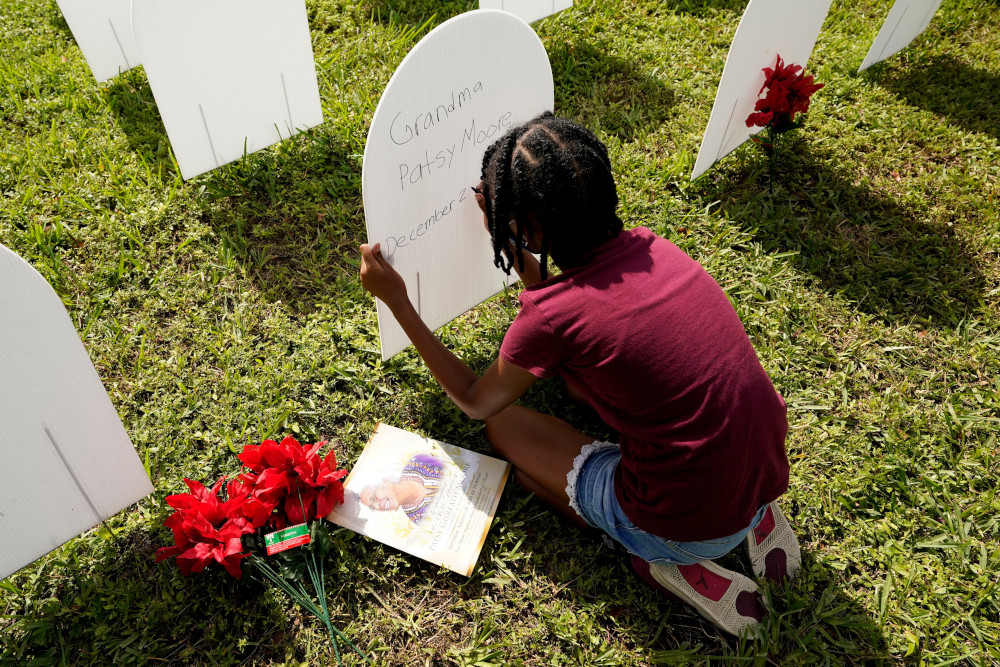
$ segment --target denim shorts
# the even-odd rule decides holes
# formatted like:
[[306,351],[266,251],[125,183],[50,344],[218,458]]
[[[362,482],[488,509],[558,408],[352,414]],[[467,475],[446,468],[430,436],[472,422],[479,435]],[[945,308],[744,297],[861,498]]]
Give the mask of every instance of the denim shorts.
[[603,531],[633,554],[646,561],[667,564],[692,564],[721,557],[740,544],[748,532],[758,524],[764,516],[767,505],[761,507],[746,528],[728,537],[697,542],[677,542],[648,533],[635,526],[624,513],[616,497],[613,481],[615,471],[621,458],[619,445],[598,441],[583,447],[567,477],[567,494],[572,508],[589,524]]

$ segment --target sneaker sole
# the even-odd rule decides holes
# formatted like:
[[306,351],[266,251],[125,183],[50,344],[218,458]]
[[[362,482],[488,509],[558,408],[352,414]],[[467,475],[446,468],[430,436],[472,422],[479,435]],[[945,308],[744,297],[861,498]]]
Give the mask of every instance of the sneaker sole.
[[709,561],[701,561],[699,565],[720,576],[731,580],[731,584],[718,603],[705,598],[692,589],[676,566],[661,565],[656,563],[650,564],[650,574],[659,584],[693,607],[705,618],[712,622],[721,629],[733,635],[739,635],[754,626],[767,615],[756,584],[749,578],[741,574],[727,570]]

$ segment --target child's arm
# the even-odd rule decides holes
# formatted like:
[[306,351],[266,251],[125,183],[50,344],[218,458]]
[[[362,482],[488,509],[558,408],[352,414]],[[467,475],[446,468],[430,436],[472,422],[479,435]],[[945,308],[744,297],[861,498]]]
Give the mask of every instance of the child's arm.
[[528,371],[498,358],[481,378],[439,340],[420,318],[408,297],[403,279],[383,258],[378,243],[373,248],[365,244],[361,246],[362,257],[361,278],[363,286],[389,308],[439,383],[460,409],[473,419],[484,420],[500,412],[528,390],[538,378]]
[[513,264],[513,268],[517,273],[523,286],[527,288],[541,280],[540,263],[537,258],[525,249],[522,253],[524,261],[524,271],[520,269],[516,256],[516,250],[511,243],[506,254]]

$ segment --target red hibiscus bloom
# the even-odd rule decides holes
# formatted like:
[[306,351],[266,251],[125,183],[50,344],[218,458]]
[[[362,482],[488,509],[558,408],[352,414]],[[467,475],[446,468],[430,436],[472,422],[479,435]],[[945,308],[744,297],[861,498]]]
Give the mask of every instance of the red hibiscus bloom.
[[256,529],[264,525],[268,520],[275,506],[275,502],[268,502],[252,495],[253,486],[242,479],[238,478],[231,481],[227,486],[227,495],[230,499],[238,498],[243,500],[238,506],[234,506],[229,516],[233,518],[237,516],[244,518]]
[[229,495],[228,500],[223,503],[218,495],[225,479],[220,479],[210,490],[197,481],[184,479],[191,493],[167,496],[167,503],[176,510],[163,524],[173,531],[175,546],[159,548],[156,555],[156,563],[175,555],[179,569],[186,576],[193,572],[200,572],[213,561],[222,565],[228,573],[237,578],[242,576],[240,561],[251,554],[243,551],[242,536],[253,531],[254,527],[241,513],[248,497],[241,495]]
[[791,128],[796,113],[804,113],[808,111],[812,94],[822,88],[826,84],[815,84],[812,76],[804,76],[801,66],[792,64],[785,65],[779,54],[774,68],[764,68],[765,81],[759,92],[767,91],[766,95],[755,103],[755,113],[750,114],[746,120],[747,127],[759,126],[776,128],[780,131]]
[[770,123],[774,116],[774,112],[757,112],[759,113],[754,113],[749,116],[746,121],[747,127],[759,126],[764,127]]
[[336,469],[336,456],[332,451],[322,460],[317,452],[327,443],[321,442],[311,445],[302,445],[289,435],[279,443],[266,439],[260,446],[247,445],[238,457],[251,472],[240,475],[239,480],[252,488],[250,497],[277,510],[270,517],[278,529],[326,516],[336,505],[343,502],[344,492],[341,480],[348,472]]

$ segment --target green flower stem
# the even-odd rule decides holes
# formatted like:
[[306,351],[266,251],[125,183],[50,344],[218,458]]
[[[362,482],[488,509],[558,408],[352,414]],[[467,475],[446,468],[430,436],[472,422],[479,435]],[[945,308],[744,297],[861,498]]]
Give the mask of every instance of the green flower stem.
[[[304,587],[300,583],[297,589],[260,558],[252,555],[253,563],[264,577],[284,592],[294,602],[323,623],[329,633],[338,665],[343,665],[342,659],[338,645],[337,638],[346,643],[348,647],[363,659],[367,664],[373,664],[368,656],[362,651],[345,635],[331,623],[324,596],[320,598],[323,609],[319,609],[310,597]],[[307,562],[307,568],[312,579],[316,574],[311,564]]]
[[776,167],[777,156],[776,143],[778,135],[773,125],[768,125],[766,133],[770,146],[767,151],[769,159],[769,193],[772,197],[774,193],[773,189]]
[[[368,664],[372,664],[370,658],[355,645],[351,640],[332,624],[326,599],[325,582],[325,566],[323,558],[317,559],[314,548],[310,548],[301,553],[314,591],[319,602],[319,607],[306,590],[302,581],[297,582],[297,588],[261,558],[252,554],[250,559],[263,576],[286,594],[290,599],[316,618],[326,627],[338,665],[343,665],[342,658],[339,648],[338,637],[343,641]],[[300,506],[304,518],[307,516],[301,494],[301,489],[297,489]],[[310,534],[312,534],[313,525],[310,525]]]
[[252,556],[254,563],[260,572],[272,583],[283,591],[295,602],[301,606],[307,611],[322,620],[324,620],[322,611],[317,607],[300,583],[297,590],[283,577],[261,559],[255,556]]
[[[335,656],[339,665],[343,665],[338,645],[326,602],[325,581],[325,576],[318,575],[315,554],[311,549],[306,556],[306,568],[321,606],[321,611],[313,614],[322,621],[328,631]],[[301,494],[301,488],[297,483],[296,490],[303,518],[307,516]],[[311,533],[313,526],[309,527]]]
[[317,561],[314,553],[310,553],[311,563],[307,561],[307,570],[310,574],[318,583],[314,583],[314,588],[321,592],[319,598],[328,630],[330,631],[335,653],[339,663],[340,659],[338,647],[334,635],[338,636],[356,653],[368,663],[371,664],[369,657],[363,652],[345,635],[330,623],[329,618],[330,618],[326,601],[325,588],[325,567],[323,559],[319,559],[317,568]]
[[318,569],[314,552],[310,552],[307,557],[306,568],[318,597],[320,603],[322,614],[321,618],[326,626],[330,635],[331,642],[338,664],[342,664],[341,658],[338,645],[330,618],[329,612],[326,601],[325,582],[325,571],[322,564],[322,558]]

